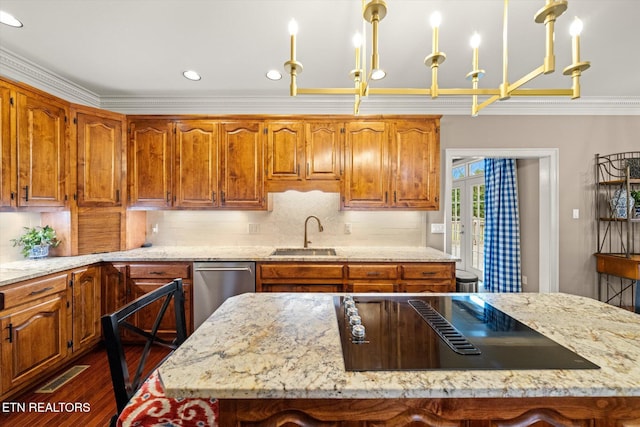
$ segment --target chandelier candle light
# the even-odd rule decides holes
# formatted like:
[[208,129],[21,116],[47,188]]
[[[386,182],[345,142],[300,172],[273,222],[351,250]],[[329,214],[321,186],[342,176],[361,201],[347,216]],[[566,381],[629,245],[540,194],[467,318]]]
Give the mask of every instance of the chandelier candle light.
[[[302,64],[296,60],[296,38],[298,26],[295,20],[290,21],[289,28],[291,38],[290,59],[283,65],[291,78],[290,89],[290,96],[301,94],[324,95],[355,95],[354,114],[358,114],[362,98],[371,94],[388,95],[417,95],[430,96],[433,100],[439,96],[472,96],[471,115],[475,116],[484,108],[499,100],[506,100],[513,96],[568,96],[575,99],[580,97],[580,77],[582,72],[590,67],[590,62],[580,61],[580,35],[583,23],[576,17],[570,30],[572,38],[572,64],[563,70],[563,74],[572,77],[572,89],[541,89],[521,88],[539,75],[552,73],[555,69],[554,38],[555,20],[565,12],[568,6],[567,0],[546,0],[545,5],[535,14],[534,21],[545,25],[545,57],[542,65],[513,83],[508,82],[508,51],[507,47],[508,23],[508,0],[504,0],[503,27],[503,71],[502,82],[498,88],[479,89],[479,80],[486,72],[479,68],[479,55],[480,35],[476,33],[471,37],[472,57],[472,71],[465,76],[472,84],[472,88],[438,88],[438,67],[447,59],[445,53],[439,51],[439,28],[442,17],[437,11],[432,14],[430,20],[433,32],[432,41],[432,52],[424,60],[425,65],[431,68],[431,86],[427,88],[374,88],[370,86],[371,81],[382,79],[386,74],[379,64],[378,43],[378,28],[380,21],[387,15],[387,6],[383,0],[362,0],[362,17],[372,25],[372,42],[371,66],[368,72],[363,35],[355,34],[353,41],[355,48],[355,68],[349,73],[354,82],[354,88],[297,88],[297,77],[303,70]],[[478,96],[489,97],[480,103]]]

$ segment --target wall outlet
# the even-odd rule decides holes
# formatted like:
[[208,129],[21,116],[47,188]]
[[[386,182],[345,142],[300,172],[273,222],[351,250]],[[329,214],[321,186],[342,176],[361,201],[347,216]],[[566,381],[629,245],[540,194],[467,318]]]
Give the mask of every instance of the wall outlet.
[[157,234],[159,232],[159,228],[158,224],[154,224],[152,227],[152,233]]
[[431,233],[434,234],[444,234],[445,232],[445,224],[439,223],[433,223],[435,224],[431,224]]
[[579,219],[579,209],[573,209],[572,214],[572,218],[575,219]]
[[350,223],[345,223],[344,226],[344,234],[351,234],[352,232],[352,224]]
[[248,233],[251,234],[258,234],[259,232],[259,224],[251,223],[249,223],[248,226]]
[[527,285],[528,284],[528,280],[526,275],[525,277],[523,274],[522,279],[522,283],[523,285]]

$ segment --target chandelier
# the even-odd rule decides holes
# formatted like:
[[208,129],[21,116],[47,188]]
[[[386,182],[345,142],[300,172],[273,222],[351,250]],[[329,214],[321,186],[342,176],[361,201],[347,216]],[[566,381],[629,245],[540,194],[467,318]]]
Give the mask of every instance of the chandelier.
[[[445,53],[440,51],[438,46],[439,28],[442,16],[436,11],[429,17],[433,32],[432,51],[424,60],[424,64],[431,69],[431,86],[427,88],[380,88],[372,87],[372,83],[385,77],[385,72],[379,65],[378,42],[378,26],[387,14],[387,6],[383,0],[362,0],[362,14],[365,21],[372,25],[372,49],[370,65],[368,69],[363,35],[356,34],[353,41],[355,48],[355,67],[350,74],[355,86],[348,88],[298,88],[297,77],[303,70],[302,64],[296,60],[296,38],[298,26],[294,19],[289,23],[290,41],[290,59],[284,63],[285,70],[290,76],[290,96],[303,95],[355,95],[354,114],[358,114],[362,98],[371,95],[418,95],[429,96],[434,99],[440,96],[472,96],[471,116],[477,116],[479,111],[499,100],[506,100],[514,96],[570,96],[572,100],[580,97],[580,74],[590,67],[590,62],[580,61],[580,34],[582,30],[582,22],[576,17],[570,28],[572,39],[572,64],[563,70],[563,74],[572,77],[572,89],[545,89],[523,88],[523,86],[538,76],[551,73],[555,71],[554,36],[555,21],[566,11],[568,4],[567,0],[546,0],[546,4],[534,16],[534,21],[545,25],[545,56],[542,65],[510,84],[508,77],[508,51],[507,47],[508,21],[508,0],[504,0],[503,27],[503,60],[502,81],[497,88],[479,88],[478,84],[485,71],[479,68],[479,54],[480,36],[476,33],[471,37],[472,57],[472,69],[465,77],[471,81],[471,88],[440,88],[438,84],[438,68],[446,59]],[[478,96],[487,98],[483,101],[479,101]],[[366,23],[362,29],[366,31]]]

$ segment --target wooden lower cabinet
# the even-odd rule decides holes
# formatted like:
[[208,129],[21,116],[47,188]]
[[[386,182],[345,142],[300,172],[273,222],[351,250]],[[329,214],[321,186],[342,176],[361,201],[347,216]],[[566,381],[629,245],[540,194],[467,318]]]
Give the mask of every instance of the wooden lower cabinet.
[[542,397],[538,398],[478,398],[370,399],[256,399],[220,400],[220,427],[235,426],[264,426],[281,425],[305,427],[310,426],[352,426],[367,427],[371,426],[480,427],[628,427],[640,425],[640,397]]
[[455,262],[395,263],[350,263],[286,262],[265,262],[257,264],[256,292],[338,292],[361,293],[381,292],[385,293],[402,292],[412,293],[429,292],[455,292]]
[[67,359],[71,338],[69,328],[67,300],[67,284],[68,276],[66,272],[3,287],[1,291],[4,303],[0,316],[0,327],[3,335],[0,343],[1,371],[0,369],[1,383],[0,396],[4,397],[14,390],[23,388],[40,379],[43,372],[47,372],[58,366]]
[[81,351],[97,343],[101,338],[101,326],[100,322],[101,310],[101,271],[100,267],[95,265],[73,270],[70,274],[70,284],[72,299],[72,351],[76,352]]
[[302,263],[275,262],[271,263],[257,263],[256,288],[256,292],[341,292],[343,288],[343,265],[338,263]]
[[125,305],[128,299],[127,278],[127,265],[120,263],[104,263],[102,267],[101,294],[101,314],[108,314],[113,312]]
[[[132,301],[141,296],[166,284],[176,278],[182,278],[185,297],[185,315],[187,326],[187,336],[193,332],[193,319],[192,308],[193,304],[192,287],[192,263],[159,263],[134,263],[128,264],[127,289],[127,302]],[[135,325],[142,329],[150,331],[162,302],[157,302],[138,312],[134,320]],[[159,336],[170,339],[175,336],[175,315],[172,303],[160,325]]]

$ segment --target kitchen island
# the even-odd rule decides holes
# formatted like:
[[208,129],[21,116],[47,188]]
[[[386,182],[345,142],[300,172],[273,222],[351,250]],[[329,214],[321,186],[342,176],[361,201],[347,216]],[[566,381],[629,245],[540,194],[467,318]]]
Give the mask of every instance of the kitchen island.
[[415,421],[421,425],[455,426],[464,425],[532,425],[541,420],[550,425],[640,426],[640,316],[588,298],[564,294],[477,294],[493,306],[598,365],[601,369],[581,370],[452,370],[349,372],[345,370],[333,298],[325,294],[277,294],[246,294],[228,299],[159,369],[168,396],[177,397],[217,397],[220,401],[220,425],[301,425],[405,425]]

